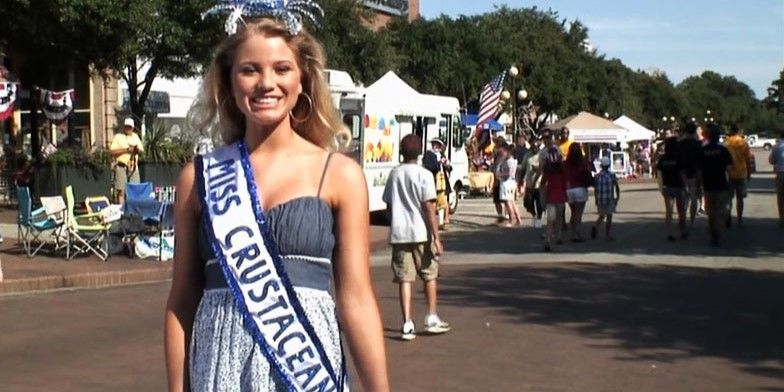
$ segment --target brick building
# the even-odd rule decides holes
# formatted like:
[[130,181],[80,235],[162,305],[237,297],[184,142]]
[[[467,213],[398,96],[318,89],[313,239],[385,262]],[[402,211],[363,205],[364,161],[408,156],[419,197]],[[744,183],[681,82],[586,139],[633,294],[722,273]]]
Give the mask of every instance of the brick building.
[[407,16],[408,20],[412,21],[419,18],[420,0],[360,0],[364,5],[374,11],[376,15],[372,27],[376,29],[383,27],[394,17],[399,16]]

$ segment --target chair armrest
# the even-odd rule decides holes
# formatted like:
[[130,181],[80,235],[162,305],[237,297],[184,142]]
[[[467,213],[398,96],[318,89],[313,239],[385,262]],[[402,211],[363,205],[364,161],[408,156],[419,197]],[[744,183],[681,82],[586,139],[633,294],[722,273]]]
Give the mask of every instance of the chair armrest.
[[35,218],[39,216],[40,215],[46,216],[46,210],[44,207],[40,207],[31,212],[31,217]]

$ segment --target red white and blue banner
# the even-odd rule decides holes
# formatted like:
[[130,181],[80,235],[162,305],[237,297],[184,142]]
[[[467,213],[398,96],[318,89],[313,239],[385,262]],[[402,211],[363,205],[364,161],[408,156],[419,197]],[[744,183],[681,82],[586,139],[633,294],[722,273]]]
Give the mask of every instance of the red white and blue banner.
[[44,89],[41,89],[40,94],[40,99],[43,111],[47,119],[54,121],[64,120],[73,111],[75,102],[75,91],[72,89],[57,92]]

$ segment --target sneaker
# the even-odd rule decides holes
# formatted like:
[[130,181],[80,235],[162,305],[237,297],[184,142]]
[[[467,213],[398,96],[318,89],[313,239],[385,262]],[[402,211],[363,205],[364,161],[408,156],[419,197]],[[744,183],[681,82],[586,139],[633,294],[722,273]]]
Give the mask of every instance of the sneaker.
[[3,243],[4,239],[2,235],[0,235],[0,243]]
[[541,220],[539,219],[534,218],[533,221],[533,227],[537,229],[542,228],[543,225],[542,224]]
[[408,341],[409,341],[413,340],[416,336],[416,334],[415,329],[413,321],[409,320],[404,323],[401,330],[401,339]]
[[451,328],[449,324],[440,319],[438,315],[428,315],[425,319],[425,329],[428,333],[435,334],[440,334],[448,332]]

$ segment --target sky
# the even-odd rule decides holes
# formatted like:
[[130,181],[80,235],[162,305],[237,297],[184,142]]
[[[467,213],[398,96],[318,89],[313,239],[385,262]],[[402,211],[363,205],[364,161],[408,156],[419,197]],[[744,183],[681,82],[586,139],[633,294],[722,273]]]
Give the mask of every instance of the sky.
[[475,15],[493,11],[495,6],[505,5],[515,8],[535,6],[544,10],[551,9],[569,21],[580,20],[588,29],[590,45],[608,58],[617,58],[633,70],[663,70],[675,85],[687,77],[711,70],[726,76],[731,75],[748,85],[760,99],[767,96],[767,89],[784,68],[784,0],[631,0],[555,0],[543,1],[521,0],[420,0],[420,14],[428,20],[443,14],[453,17],[460,15]]

